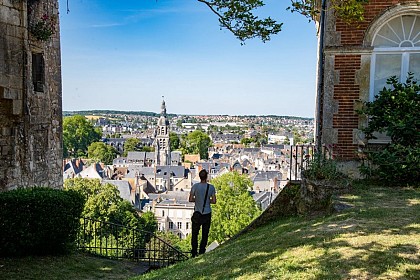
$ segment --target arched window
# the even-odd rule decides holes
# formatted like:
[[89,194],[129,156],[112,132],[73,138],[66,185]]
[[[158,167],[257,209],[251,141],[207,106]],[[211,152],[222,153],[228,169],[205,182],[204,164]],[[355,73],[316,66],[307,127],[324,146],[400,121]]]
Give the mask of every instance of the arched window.
[[411,14],[394,17],[382,25],[375,34],[373,38],[372,45],[374,47],[372,55],[370,93],[370,101],[381,91],[386,84],[387,79],[393,76],[397,76],[403,83],[407,77],[408,72],[412,72],[415,78],[420,80],[420,15]]

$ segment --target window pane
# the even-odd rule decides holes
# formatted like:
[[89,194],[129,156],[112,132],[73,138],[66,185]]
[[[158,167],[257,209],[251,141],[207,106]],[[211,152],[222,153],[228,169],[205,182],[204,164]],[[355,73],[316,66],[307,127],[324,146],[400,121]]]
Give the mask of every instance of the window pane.
[[409,72],[410,72],[414,73],[414,77],[418,80],[420,81],[420,53],[412,53],[411,55],[410,53]]
[[383,88],[386,84],[387,79],[393,76],[400,78],[401,72],[401,54],[377,54],[376,57],[375,69],[374,84],[374,95],[377,95]]
[[378,47],[402,47],[406,48],[408,47],[419,46],[420,40],[420,17],[411,15],[403,15],[405,16],[398,17],[391,20],[382,26],[376,35],[373,41],[373,46]]
[[403,16],[402,19],[404,34],[405,35],[404,38],[406,40],[411,38],[410,34],[412,31],[412,29],[415,17],[410,15],[406,15],[408,16]]
[[44,82],[44,61],[43,54],[41,53],[33,53],[32,56],[32,77],[34,89],[34,91],[39,92],[43,92]]

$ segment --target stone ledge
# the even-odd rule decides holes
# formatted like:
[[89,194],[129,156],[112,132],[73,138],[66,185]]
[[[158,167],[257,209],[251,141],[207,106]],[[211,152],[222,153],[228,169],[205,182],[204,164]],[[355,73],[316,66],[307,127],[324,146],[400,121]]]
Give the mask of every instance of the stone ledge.
[[0,87],[0,98],[7,99],[15,100],[18,99],[19,95],[19,90],[15,89],[6,88],[2,87]]

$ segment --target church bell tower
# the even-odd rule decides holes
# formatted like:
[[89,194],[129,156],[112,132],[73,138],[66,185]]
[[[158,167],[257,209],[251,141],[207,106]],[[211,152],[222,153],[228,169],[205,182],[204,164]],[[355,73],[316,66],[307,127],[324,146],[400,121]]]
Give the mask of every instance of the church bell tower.
[[157,166],[161,165],[170,165],[170,156],[171,152],[170,150],[169,127],[169,122],[167,117],[165,101],[163,99],[161,107],[161,114],[157,126],[155,134],[156,135],[155,140],[155,150],[156,162],[155,160]]

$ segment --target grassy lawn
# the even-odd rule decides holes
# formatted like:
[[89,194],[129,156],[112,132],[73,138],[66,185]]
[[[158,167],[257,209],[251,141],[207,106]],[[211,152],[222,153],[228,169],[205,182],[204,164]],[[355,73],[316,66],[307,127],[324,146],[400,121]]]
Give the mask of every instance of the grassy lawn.
[[335,203],[346,206],[345,209],[328,216],[315,218],[297,217],[280,220],[255,230],[235,240],[226,243],[214,251],[195,259],[137,277],[132,279],[293,279],[420,279],[420,189],[394,189],[375,187],[368,188],[356,187],[351,194],[343,195],[335,198]]
[[69,280],[92,279],[111,279],[109,280],[126,279],[138,275],[139,266],[134,262],[122,261],[117,261],[94,257],[80,253],[68,256],[29,257],[21,258],[0,258],[0,280],[10,280],[14,279],[19,280],[33,279],[45,280],[64,279]]
[[252,231],[234,240],[227,242],[214,251],[197,258],[164,269],[158,270],[139,276],[140,270],[136,263],[115,261],[78,254],[54,257],[30,257],[19,259],[0,259],[0,279],[191,279],[321,279],[420,279],[420,189],[395,189],[376,187],[367,188],[358,186],[349,194],[335,197],[335,203],[344,206],[339,212],[323,217],[296,217],[279,220]]

